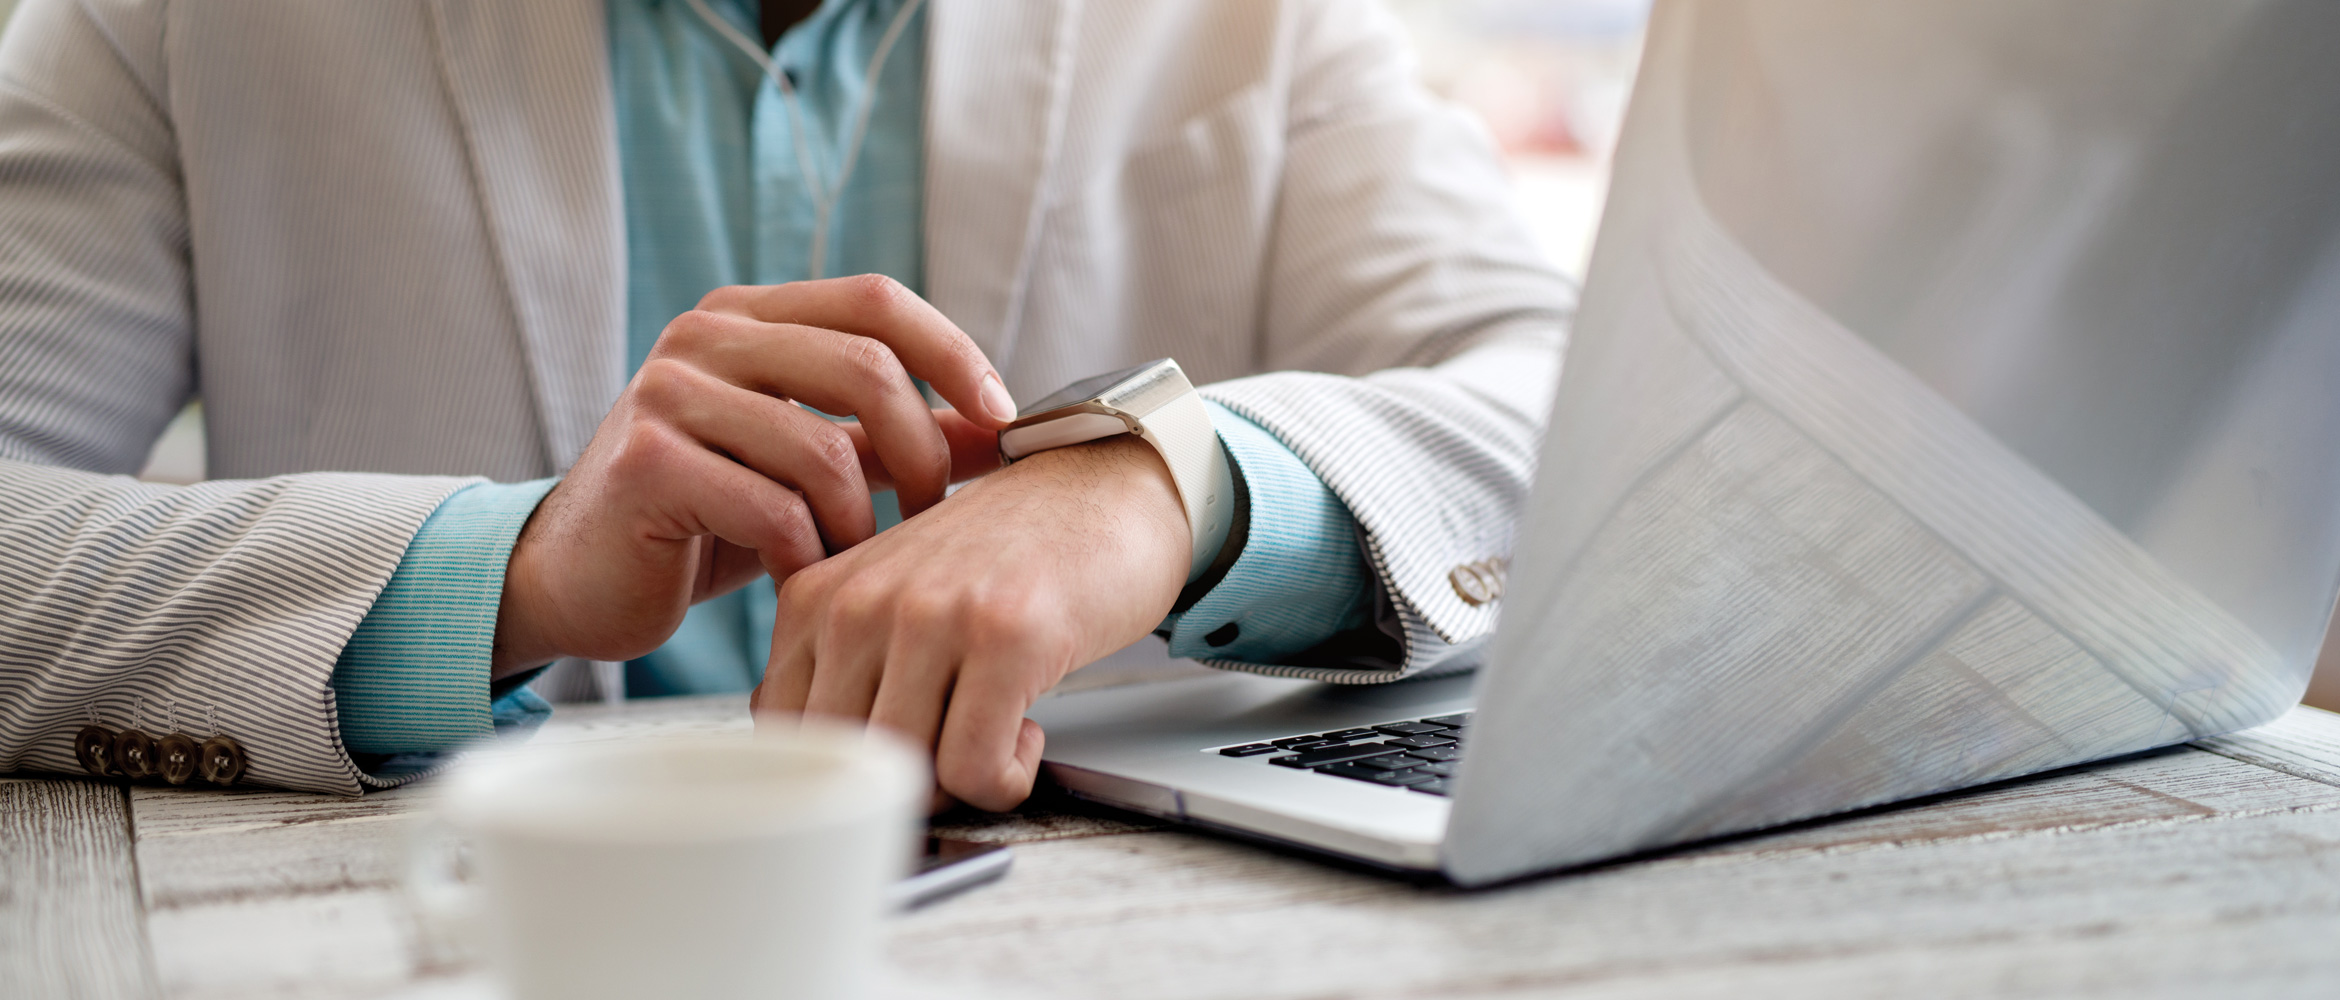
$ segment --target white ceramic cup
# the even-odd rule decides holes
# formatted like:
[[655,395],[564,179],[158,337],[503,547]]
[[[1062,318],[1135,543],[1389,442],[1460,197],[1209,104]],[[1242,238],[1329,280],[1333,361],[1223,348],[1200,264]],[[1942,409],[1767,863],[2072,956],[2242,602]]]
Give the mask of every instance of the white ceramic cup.
[[927,785],[924,761],[892,739],[825,724],[774,727],[769,721],[755,737],[669,739],[526,747],[474,755],[444,783],[439,816],[467,848],[474,885],[451,890],[445,884],[416,886],[428,918],[473,930],[499,977],[517,998],[855,998],[872,988],[888,889],[907,872],[918,839],[918,806]]

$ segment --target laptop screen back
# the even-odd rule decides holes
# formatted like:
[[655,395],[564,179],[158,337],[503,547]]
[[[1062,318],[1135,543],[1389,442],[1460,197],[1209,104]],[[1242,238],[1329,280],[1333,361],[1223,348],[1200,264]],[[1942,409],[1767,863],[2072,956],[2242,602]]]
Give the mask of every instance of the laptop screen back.
[[2303,690],[2340,583],[2340,112],[2340,5],[2308,0],[2200,4],[2189,0],[1708,0],[1658,5],[1481,699],[1480,740],[1463,774],[1447,844],[1449,874],[1477,882],[2030,773],[2255,725],[2288,708]]

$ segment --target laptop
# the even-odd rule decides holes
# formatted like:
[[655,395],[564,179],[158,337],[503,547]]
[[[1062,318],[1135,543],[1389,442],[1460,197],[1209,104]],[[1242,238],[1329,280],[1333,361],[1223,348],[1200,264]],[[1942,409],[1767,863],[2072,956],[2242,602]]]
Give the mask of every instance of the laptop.
[[2340,81],[2340,4],[1926,0],[1883,8],[1857,0],[1661,0],[1655,7],[1582,304],[1512,561],[1500,624],[1474,674],[1376,685],[1327,685],[1228,672],[1051,697],[1030,713],[1048,732],[1045,773],[1074,795],[1171,820],[1475,886],[2189,741],[2271,720],[2302,695],[2340,586],[2340,117],[2327,106]]

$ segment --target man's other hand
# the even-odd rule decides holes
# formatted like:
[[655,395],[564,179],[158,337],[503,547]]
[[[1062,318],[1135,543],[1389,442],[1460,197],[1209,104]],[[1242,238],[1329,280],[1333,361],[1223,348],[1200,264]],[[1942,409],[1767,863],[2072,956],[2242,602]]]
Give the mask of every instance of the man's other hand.
[[1064,675],[1148,634],[1172,607],[1186,576],[1192,537],[1170,473],[1151,445],[1125,436],[1036,454],[964,488],[930,512],[788,578],[780,588],[771,660],[753,701],[758,711],[805,712],[872,721],[932,750],[940,790],[979,808],[1004,811],[1029,796],[1044,736],[1023,712]]
[[[566,656],[619,661],[652,651],[671,635],[691,603],[732,590],[766,573],[777,581],[874,533],[871,490],[893,487],[906,517],[938,503],[952,478],[973,476],[996,466],[996,432],[1014,417],[1014,405],[981,350],[939,312],[889,278],[865,276],[775,286],[720,288],[668,326],[577,462],[526,522],[508,565],[493,654],[497,676]],[[955,410],[930,410],[912,377],[930,383]],[[835,423],[796,404],[859,418],[858,426]]]

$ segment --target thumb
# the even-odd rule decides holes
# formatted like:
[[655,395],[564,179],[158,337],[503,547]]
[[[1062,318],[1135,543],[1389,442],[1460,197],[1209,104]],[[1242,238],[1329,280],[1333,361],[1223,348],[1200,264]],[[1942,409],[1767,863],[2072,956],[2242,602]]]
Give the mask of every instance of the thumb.
[[[1000,465],[997,432],[966,418],[952,408],[937,408],[932,413],[947,442],[951,460],[950,482],[963,482],[996,470]],[[843,424],[852,439],[866,480],[872,490],[894,489],[895,484],[879,459],[865,430],[856,421]]]

